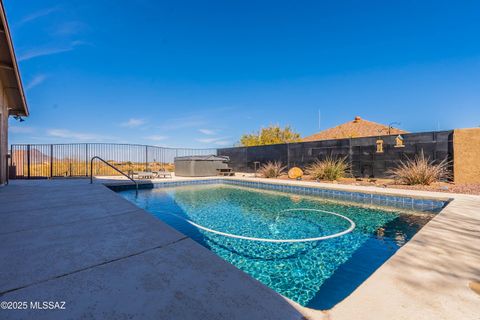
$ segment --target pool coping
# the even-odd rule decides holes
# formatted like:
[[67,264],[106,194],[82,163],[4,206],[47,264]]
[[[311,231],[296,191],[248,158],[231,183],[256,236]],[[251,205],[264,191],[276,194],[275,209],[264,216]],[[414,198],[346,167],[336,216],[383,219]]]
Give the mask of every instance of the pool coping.
[[[476,266],[480,265],[480,254],[474,249],[480,247],[480,234],[472,233],[462,234],[466,231],[477,230],[480,223],[480,196],[444,193],[425,191],[330,184],[325,183],[245,177],[222,177],[222,180],[235,180],[283,185],[293,185],[340,191],[355,192],[393,196],[400,196],[443,201],[449,201],[447,205],[408,242],[392,256],[346,298],[329,310],[322,311],[305,308],[291,301],[291,304],[309,318],[316,319],[323,319],[326,313],[333,319],[383,319],[387,318],[404,319],[418,318],[423,319],[449,319],[453,318],[476,319],[480,311],[477,295],[468,287],[470,281],[480,281],[480,275]],[[154,185],[165,181],[154,181]],[[206,178],[200,179],[218,179],[218,177]],[[199,179],[181,179],[186,181]],[[109,186],[110,182],[102,182]]]
[[[139,184],[139,189],[160,188],[191,185],[218,184],[234,185],[253,188],[263,190],[268,190],[284,192],[305,196],[311,196],[329,200],[349,202],[353,204],[370,205],[380,207],[403,209],[417,211],[430,211],[437,212],[446,207],[453,198],[447,198],[441,197],[437,198],[424,196],[422,197],[375,192],[365,192],[357,190],[342,190],[330,188],[324,188],[320,185],[290,184],[283,184],[276,181],[264,181],[240,179],[230,178],[231,179],[217,178],[212,178],[208,179],[196,179],[177,181],[167,181],[144,183]],[[115,191],[122,191],[136,188],[136,186],[131,184],[108,184],[107,182],[106,186]]]

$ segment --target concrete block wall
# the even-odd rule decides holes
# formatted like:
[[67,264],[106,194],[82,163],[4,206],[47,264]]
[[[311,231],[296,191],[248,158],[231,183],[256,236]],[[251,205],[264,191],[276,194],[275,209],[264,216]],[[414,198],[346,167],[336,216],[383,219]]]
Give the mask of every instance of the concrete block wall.
[[454,160],[454,183],[480,183],[480,128],[471,128],[469,129],[455,129],[453,136]]
[[[255,160],[263,164],[269,161],[280,161],[289,167],[297,166],[303,168],[317,159],[322,159],[329,155],[336,157],[347,157],[351,164],[352,174],[357,177],[368,177],[385,178],[389,177],[388,171],[397,165],[400,160],[412,158],[423,150],[425,156],[432,160],[440,161],[444,159],[452,160],[454,152],[452,142],[453,130],[434,132],[412,133],[400,135],[404,138],[404,147],[396,147],[395,139],[397,135],[316,141],[251,147],[223,148],[217,150],[217,154],[229,156],[231,161],[230,165],[236,172],[253,172]],[[376,139],[382,139],[384,152],[378,153],[376,149]]]

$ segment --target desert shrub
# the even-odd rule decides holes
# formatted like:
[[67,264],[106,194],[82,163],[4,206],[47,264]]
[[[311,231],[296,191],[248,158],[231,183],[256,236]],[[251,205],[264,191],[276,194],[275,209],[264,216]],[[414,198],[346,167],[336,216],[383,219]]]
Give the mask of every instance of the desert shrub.
[[398,182],[409,185],[429,185],[434,182],[442,180],[446,180],[450,178],[449,166],[450,162],[445,159],[437,164],[425,157],[423,151],[418,155],[417,155],[412,159],[408,159],[404,161],[400,161],[396,167],[388,171],[389,175]]
[[311,175],[313,178],[323,180],[336,180],[345,176],[349,169],[349,165],[347,161],[347,157],[341,157],[339,158],[331,156],[327,156],[324,160],[317,160],[308,166],[307,166],[306,170],[307,174]]
[[281,175],[285,170],[286,166],[282,166],[282,162],[278,161],[273,161],[275,162],[268,162],[260,167],[259,172],[260,174],[266,178],[275,178]]

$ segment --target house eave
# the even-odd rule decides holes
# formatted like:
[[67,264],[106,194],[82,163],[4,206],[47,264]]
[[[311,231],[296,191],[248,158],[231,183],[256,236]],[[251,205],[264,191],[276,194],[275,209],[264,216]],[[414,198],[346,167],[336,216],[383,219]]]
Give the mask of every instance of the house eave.
[[4,85],[0,97],[4,100],[1,102],[6,104],[9,111],[9,115],[24,116],[28,116],[29,112],[17,62],[5,12],[3,2],[0,1],[0,17],[1,21],[0,30],[0,42],[2,45],[0,51],[0,76]]

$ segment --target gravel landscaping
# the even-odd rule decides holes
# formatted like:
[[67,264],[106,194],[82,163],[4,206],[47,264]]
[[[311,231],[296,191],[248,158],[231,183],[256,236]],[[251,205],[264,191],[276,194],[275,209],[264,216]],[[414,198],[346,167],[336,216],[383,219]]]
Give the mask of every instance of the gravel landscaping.
[[[372,179],[366,178],[362,179],[348,178],[343,178],[336,181],[318,181],[321,182],[335,183],[348,185],[367,186],[376,186],[384,188],[406,189],[411,190],[418,190],[440,192],[454,193],[476,195],[480,195],[480,184],[458,184],[442,182],[434,183],[428,186],[422,185],[406,185],[396,184],[394,180],[390,179]],[[304,176],[302,180],[309,181],[315,180],[308,176]],[[283,175],[279,177],[279,179],[289,180],[287,175]]]

